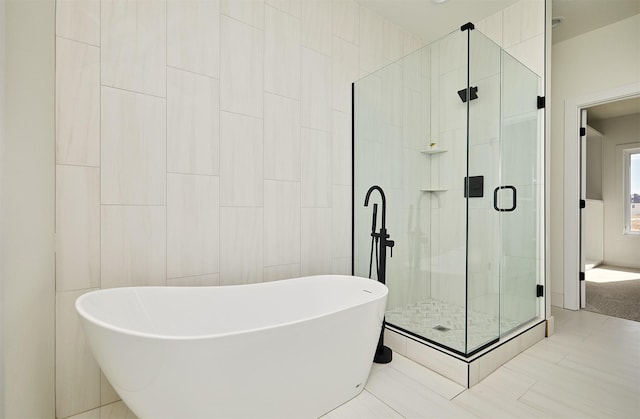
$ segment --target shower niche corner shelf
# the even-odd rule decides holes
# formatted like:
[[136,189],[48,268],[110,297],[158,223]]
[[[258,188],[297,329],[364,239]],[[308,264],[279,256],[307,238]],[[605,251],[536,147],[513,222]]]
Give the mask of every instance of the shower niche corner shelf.
[[429,149],[424,149],[420,150],[421,153],[429,155],[443,153],[448,151],[447,149],[435,148],[431,148]]
[[434,187],[425,187],[420,189],[423,192],[444,192],[448,190],[449,189],[444,188]]

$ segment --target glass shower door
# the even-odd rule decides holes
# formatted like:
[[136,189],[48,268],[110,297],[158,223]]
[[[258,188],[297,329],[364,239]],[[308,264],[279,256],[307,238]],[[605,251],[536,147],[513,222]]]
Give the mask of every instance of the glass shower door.
[[541,111],[537,109],[537,98],[539,86],[539,77],[525,66],[503,51],[502,55],[501,164],[501,176],[502,188],[497,191],[496,204],[500,211],[500,232],[502,241],[501,262],[501,298],[500,302],[501,336],[517,327],[539,316],[539,301],[537,297],[537,285],[542,277],[542,263],[543,259],[541,229],[542,221],[541,204],[543,189],[541,176],[542,148],[538,141],[541,126],[540,119]]

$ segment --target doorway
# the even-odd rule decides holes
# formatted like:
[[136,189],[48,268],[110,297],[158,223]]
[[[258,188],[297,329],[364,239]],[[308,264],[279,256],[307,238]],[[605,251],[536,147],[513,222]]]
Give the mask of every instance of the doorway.
[[[564,240],[563,257],[564,263],[563,280],[564,308],[574,310],[581,309],[581,291],[585,286],[580,274],[582,268],[580,247],[581,223],[581,199],[583,199],[580,180],[581,176],[580,117],[582,110],[599,105],[636,97],[640,97],[640,82],[622,86],[576,98],[565,100],[564,147],[564,195],[563,226]],[[582,297],[582,302],[586,301]]]
[[603,314],[640,321],[640,226],[640,211],[636,211],[636,199],[640,204],[640,96],[592,106],[581,111],[581,125],[580,180],[580,277],[580,307]]

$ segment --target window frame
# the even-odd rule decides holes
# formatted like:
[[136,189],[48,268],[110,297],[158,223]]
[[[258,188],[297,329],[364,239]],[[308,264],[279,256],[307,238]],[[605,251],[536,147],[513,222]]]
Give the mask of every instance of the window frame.
[[640,231],[631,231],[631,207],[630,203],[631,187],[630,169],[631,163],[631,155],[640,155],[640,144],[636,143],[622,149],[622,158],[623,174],[622,184],[623,214],[623,234],[626,236],[640,236]]

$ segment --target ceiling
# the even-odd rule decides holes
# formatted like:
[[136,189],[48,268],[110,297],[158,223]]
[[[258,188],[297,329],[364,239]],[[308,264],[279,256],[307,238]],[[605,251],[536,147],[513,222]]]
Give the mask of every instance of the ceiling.
[[640,114],[640,97],[636,97],[634,98],[626,99],[595,106],[588,108],[587,119],[589,123],[606,119],[626,116],[634,114]]
[[[419,35],[424,41],[428,43],[454,31],[466,22],[477,22],[515,3],[520,0],[449,0],[443,3],[436,4],[429,0],[357,0],[360,4],[372,10],[394,22],[405,29]],[[640,13],[640,0],[552,0],[552,16],[563,16],[565,19],[563,23],[553,30],[552,38],[554,43],[562,41]]]
[[564,22],[553,29],[552,36],[552,42],[556,43],[616,22],[634,15],[640,13],[640,0],[553,0],[552,17],[565,17]]

